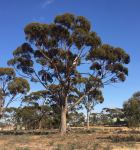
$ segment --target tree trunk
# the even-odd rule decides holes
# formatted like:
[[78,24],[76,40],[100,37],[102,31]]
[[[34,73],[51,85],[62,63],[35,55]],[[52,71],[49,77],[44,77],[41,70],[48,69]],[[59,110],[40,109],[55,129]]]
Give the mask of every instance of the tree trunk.
[[4,100],[0,99],[0,119],[2,119],[3,115],[3,101]]
[[66,123],[66,116],[67,110],[66,106],[62,106],[61,111],[61,122],[60,131],[62,135],[66,133],[67,124]]
[[89,126],[89,116],[90,114],[88,110],[87,111],[87,129],[88,131],[90,127]]
[[43,129],[42,128],[42,120],[40,118],[39,123],[39,130]]

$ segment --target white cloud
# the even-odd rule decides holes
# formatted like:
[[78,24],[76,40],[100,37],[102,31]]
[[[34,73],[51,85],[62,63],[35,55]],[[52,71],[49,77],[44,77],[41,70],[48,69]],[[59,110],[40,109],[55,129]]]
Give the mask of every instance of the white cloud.
[[47,0],[42,4],[42,8],[44,8],[48,5],[52,4],[54,1],[55,0]]

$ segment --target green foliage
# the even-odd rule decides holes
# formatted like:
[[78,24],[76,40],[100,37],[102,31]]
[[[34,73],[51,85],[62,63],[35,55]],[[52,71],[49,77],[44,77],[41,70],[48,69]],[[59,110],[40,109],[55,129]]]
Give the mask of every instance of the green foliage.
[[17,77],[13,79],[13,81],[8,84],[8,90],[11,92],[9,93],[15,95],[20,93],[22,94],[26,94],[30,89],[30,86],[27,80],[20,77],[17,78]]
[[108,125],[117,125],[122,126],[127,125],[126,119],[124,113],[123,109],[119,108],[103,108],[102,111],[102,118],[105,124]]
[[96,71],[96,75],[100,78],[104,79],[109,75],[110,75],[110,79],[108,78],[103,82],[106,84],[113,82],[124,81],[125,81],[125,79],[128,74],[128,70],[124,65],[129,63],[130,59],[129,55],[122,49],[120,48],[115,48],[107,44],[104,44],[99,47],[95,49],[90,51],[87,57],[87,60],[91,60],[92,64],[90,68],[91,70]]
[[15,73],[13,69],[11,68],[0,68],[0,76],[1,78],[5,77],[7,79],[5,80],[9,80],[14,77],[15,77]]
[[4,108],[5,110],[19,95],[22,96],[23,96],[29,92],[30,88],[30,86],[27,80],[20,77],[16,77],[16,75],[14,71],[14,69],[10,68],[0,68],[0,117],[2,117],[4,112]]
[[[89,75],[90,81],[94,83],[90,85],[96,87],[94,79],[100,80],[101,84],[108,83],[116,82],[125,80],[125,76],[128,75],[128,70],[124,65],[129,63],[130,58],[128,54],[124,50],[120,48],[115,48],[111,46],[106,44],[102,44],[100,39],[97,34],[93,31],[91,31],[91,26],[89,22],[85,17],[81,16],[76,16],[72,14],[67,13],[62,15],[56,16],[53,23],[51,24],[31,23],[26,26],[24,30],[26,38],[28,43],[24,43],[13,52],[14,59],[9,60],[8,64],[13,66],[25,74],[30,77],[31,81],[40,82],[46,89],[48,84],[52,84],[53,82],[58,83],[62,90],[64,95],[60,94],[63,98],[71,92],[72,87],[76,86],[80,83],[85,82],[83,77],[81,76],[81,72],[79,72],[77,66],[82,66],[82,61],[84,55],[86,60],[91,62],[91,66],[90,68],[94,73]],[[38,49],[32,49],[35,45]]]
[[[67,13],[65,14],[56,16],[53,22],[49,24],[37,23],[31,23],[26,26],[24,30],[25,33],[26,43],[24,43],[15,50],[14,50],[12,59],[8,61],[8,65],[14,66],[20,75],[23,75],[29,79],[34,82],[38,82],[42,84],[46,91],[48,91],[47,95],[53,104],[57,104],[61,111],[67,110],[67,111],[78,104],[89,94],[93,96],[92,101],[98,95],[99,88],[103,88],[105,84],[115,83],[121,81],[125,81],[126,76],[128,75],[128,71],[125,65],[129,63],[130,59],[128,54],[124,50],[120,48],[115,48],[107,44],[102,44],[100,37],[95,33],[97,32],[91,30],[91,26],[89,21],[85,17],[81,16],[76,16],[72,14]],[[86,63],[90,63],[90,68],[88,68],[84,74],[80,68]],[[96,99],[102,99],[102,95]],[[90,82],[86,83],[88,79]],[[88,85],[91,88],[87,88]],[[65,112],[65,118],[67,113]],[[97,92],[98,94],[94,94]]]
[[129,100],[125,102],[123,106],[125,114],[125,116],[127,119],[129,127],[139,127],[140,125],[140,92],[136,92]]
[[67,121],[70,126],[73,126],[75,127],[78,126],[76,127],[83,126],[85,121],[85,117],[83,113],[79,113],[76,111],[74,111],[68,114],[68,121]]
[[33,106],[26,106],[22,108],[14,108],[12,113],[13,113],[12,117],[14,122],[15,127],[17,128],[18,126],[25,128],[25,130],[38,129],[55,128],[57,127],[58,128],[60,120],[59,121],[59,117],[57,117],[57,113],[55,112],[54,108],[46,105],[40,105],[40,106],[35,105]]
[[[55,96],[55,90],[53,96],[53,86],[51,86],[50,91],[45,90],[34,92],[32,92],[28,95],[24,97],[23,102],[26,104],[30,105],[31,107],[27,108],[29,109],[29,112],[32,116],[31,116],[33,121],[32,122],[36,121],[36,128],[47,128],[45,127],[53,128],[58,127],[60,122],[60,108],[55,101],[57,101],[56,97]],[[28,118],[25,120],[31,120],[30,115],[27,114],[26,117]],[[32,112],[30,112],[30,111],[34,111]],[[40,126],[39,124],[40,122]],[[57,96],[57,93],[56,94]],[[24,126],[24,123],[23,124]]]

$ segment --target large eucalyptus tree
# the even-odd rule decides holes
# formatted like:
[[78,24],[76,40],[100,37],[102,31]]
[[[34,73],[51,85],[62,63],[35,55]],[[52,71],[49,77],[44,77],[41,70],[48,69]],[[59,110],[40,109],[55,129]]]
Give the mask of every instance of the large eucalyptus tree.
[[26,38],[26,43],[24,43],[16,49],[13,53],[13,58],[9,60],[8,64],[13,66],[19,74],[30,79],[35,82],[40,82],[46,90],[51,89],[49,94],[52,95],[51,100],[55,101],[61,109],[61,133],[66,133],[66,116],[67,112],[82,101],[84,97],[97,88],[93,81],[90,89],[84,94],[84,86],[81,87],[82,83],[86,82],[86,77],[101,82],[103,87],[104,84],[114,83],[120,81],[124,81],[128,71],[124,64],[129,64],[129,56],[123,49],[119,48],[115,48],[106,44],[102,44],[102,43],[99,37],[95,32],[91,30],[91,25],[85,17],[81,16],[76,16],[72,14],[67,13],[65,14],[56,16],[52,24],[35,23],[31,23],[26,26],[24,30]]

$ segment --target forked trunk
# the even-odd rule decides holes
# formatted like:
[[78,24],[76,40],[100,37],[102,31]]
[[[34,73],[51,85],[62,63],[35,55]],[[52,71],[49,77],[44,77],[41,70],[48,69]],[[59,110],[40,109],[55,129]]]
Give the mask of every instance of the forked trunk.
[[66,106],[63,106],[61,109],[61,120],[60,131],[62,135],[66,133],[67,126],[66,121],[66,116],[67,110]]

